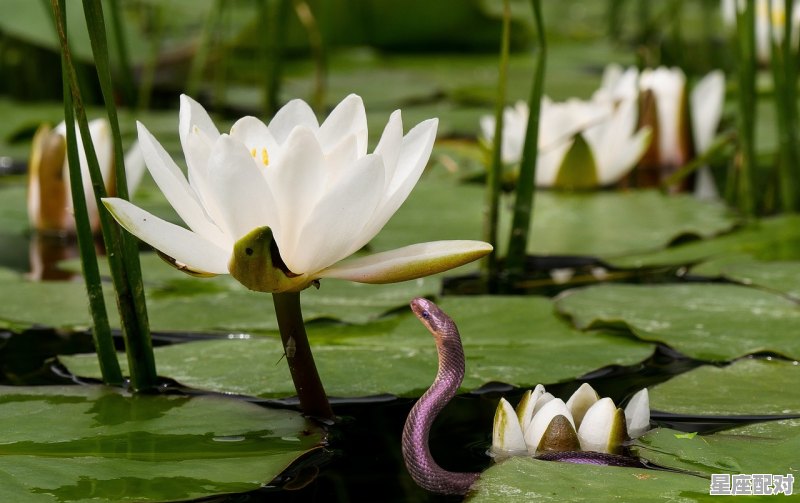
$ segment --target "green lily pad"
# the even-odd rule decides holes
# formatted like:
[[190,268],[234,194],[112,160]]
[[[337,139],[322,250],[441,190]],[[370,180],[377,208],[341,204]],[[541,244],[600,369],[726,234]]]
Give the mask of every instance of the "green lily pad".
[[171,501],[253,490],[273,479],[297,458],[315,448],[322,440],[322,433],[296,412],[263,408],[240,400],[215,396],[190,397],[131,395],[114,388],[98,386],[2,387],[0,394],[0,500],[19,502],[110,501]]
[[730,255],[746,256],[764,261],[787,260],[800,260],[800,215],[783,215],[775,217],[762,219],[733,232],[710,239],[691,242],[653,253],[645,253],[610,259],[611,266],[626,268],[685,265],[715,258],[723,258]]
[[751,353],[771,351],[793,358],[800,357],[800,338],[795,336],[800,317],[800,309],[797,304],[781,296],[751,288],[732,285],[694,283],[690,284],[650,285],[603,285],[573,290],[557,300],[558,311],[570,317],[578,328],[626,327],[643,340],[662,342],[687,355],[698,359],[714,361],[728,361]]
[[692,275],[701,275],[721,277],[741,284],[759,287],[783,294],[795,300],[800,300],[800,262],[794,261],[786,261],[764,262],[735,256],[724,259],[718,259],[703,263],[691,269]]
[[800,419],[759,423],[727,430],[710,435],[685,436],[673,430],[662,428],[652,430],[635,442],[633,449],[636,454],[661,466],[696,473],[707,477],[714,473],[747,474],[762,474],[767,473],[784,475],[791,474],[796,478],[800,477],[800,469],[797,465],[797,453],[800,448]]
[[[574,378],[606,365],[636,363],[651,355],[653,347],[633,339],[600,332],[583,333],[573,329],[554,315],[552,303],[548,299],[537,297],[447,297],[439,304],[458,323],[464,344],[467,370],[462,389],[473,389],[491,381],[499,381],[522,386],[556,382]],[[436,348],[431,336],[414,315],[406,314],[363,326],[340,326],[328,324],[311,324],[308,330],[317,365],[327,391],[331,396],[352,397],[389,393],[397,395],[418,396],[431,384],[436,374],[437,362]],[[276,333],[274,338],[216,340],[186,343],[157,348],[156,357],[159,373],[191,387],[265,397],[289,396],[295,393],[283,356],[281,345]],[[73,373],[84,376],[99,376],[95,355],[61,356],[61,360]]]
[[605,259],[622,255],[661,249],[677,238],[685,235],[709,237],[731,229],[736,221],[722,203],[700,201],[688,195],[667,196],[655,191],[638,191],[578,193],[565,193],[554,191],[540,191],[536,194],[533,220],[528,243],[528,252],[539,255],[574,255],[595,256]]
[[708,494],[709,484],[707,480],[694,476],[672,472],[630,468],[550,462],[520,457],[513,457],[490,468],[482,473],[480,478],[474,485],[467,501],[474,503],[504,501],[527,502],[585,502],[608,501],[632,502],[669,501],[704,501],[712,499]]
[[797,363],[780,360],[743,359],[721,368],[707,365],[677,376],[664,383],[654,386],[650,391],[650,403],[652,408],[673,413],[697,415],[776,414],[800,414],[800,389],[796,386],[785,386],[791,382],[800,382],[800,367]]

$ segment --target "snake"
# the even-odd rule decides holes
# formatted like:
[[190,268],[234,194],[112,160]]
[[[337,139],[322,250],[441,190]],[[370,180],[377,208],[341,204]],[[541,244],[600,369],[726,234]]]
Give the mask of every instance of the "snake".
[[[454,321],[433,302],[424,298],[414,298],[410,304],[411,310],[433,336],[436,343],[438,356],[438,371],[433,383],[414,405],[407,417],[402,436],[402,453],[407,468],[413,480],[423,489],[440,494],[465,495],[481,474],[477,472],[451,472],[439,466],[433,458],[429,446],[429,435],[434,420],[455,395],[465,376],[465,357],[459,331]],[[536,459],[584,464],[643,467],[639,461],[625,456],[586,451],[566,451],[562,452],[547,452],[536,455]]]

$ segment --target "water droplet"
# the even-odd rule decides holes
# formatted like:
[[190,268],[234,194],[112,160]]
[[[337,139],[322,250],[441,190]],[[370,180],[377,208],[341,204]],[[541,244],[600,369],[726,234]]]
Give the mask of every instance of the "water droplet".
[[220,442],[237,442],[244,441],[246,437],[239,435],[232,435],[230,436],[223,436],[215,437],[214,436],[213,441]]

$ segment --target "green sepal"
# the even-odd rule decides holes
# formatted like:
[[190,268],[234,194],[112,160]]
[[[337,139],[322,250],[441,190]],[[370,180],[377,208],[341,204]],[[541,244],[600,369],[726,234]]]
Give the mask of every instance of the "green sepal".
[[596,163],[591,148],[581,133],[578,133],[575,137],[572,145],[565,155],[560,165],[554,185],[557,188],[568,190],[579,190],[592,189],[598,186],[598,176]]
[[271,229],[265,226],[255,229],[237,241],[234,245],[232,255],[228,265],[230,274],[246,287],[254,291],[274,293],[278,292],[299,291],[306,288],[312,283],[303,275],[297,275],[288,270],[281,257]]

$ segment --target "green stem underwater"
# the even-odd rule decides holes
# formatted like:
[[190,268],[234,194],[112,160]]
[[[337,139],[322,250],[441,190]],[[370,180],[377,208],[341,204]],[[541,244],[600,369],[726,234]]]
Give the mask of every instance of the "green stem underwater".
[[272,295],[285,355],[300,403],[301,411],[305,414],[314,417],[331,420],[335,417],[325,392],[314,361],[302,316],[299,292],[272,293]]

